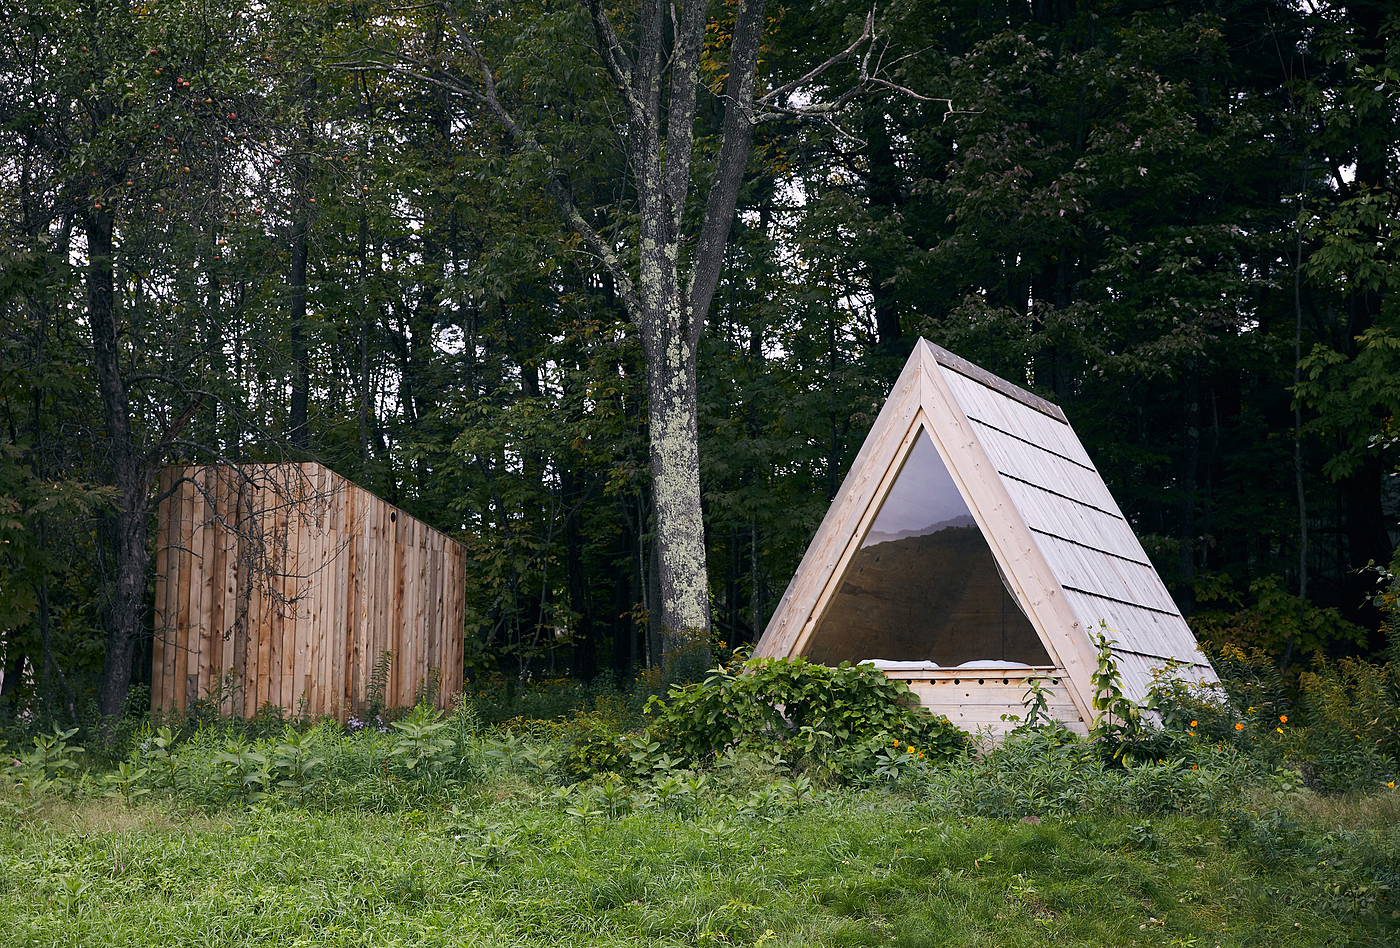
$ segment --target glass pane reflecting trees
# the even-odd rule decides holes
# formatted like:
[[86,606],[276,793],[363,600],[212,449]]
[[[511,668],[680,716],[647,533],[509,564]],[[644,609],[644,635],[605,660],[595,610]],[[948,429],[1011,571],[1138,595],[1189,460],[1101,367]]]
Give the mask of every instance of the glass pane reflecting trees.
[[1042,643],[1005,583],[988,544],[926,431],[921,430],[877,515],[810,638],[807,658],[828,664],[872,659],[925,660],[948,666],[974,660],[1003,660],[1034,665],[1053,664]]

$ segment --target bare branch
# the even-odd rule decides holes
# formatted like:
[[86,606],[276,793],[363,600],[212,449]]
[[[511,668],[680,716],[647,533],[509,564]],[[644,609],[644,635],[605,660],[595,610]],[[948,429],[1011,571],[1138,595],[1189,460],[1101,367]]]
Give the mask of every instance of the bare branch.
[[862,34],[846,49],[835,54],[826,61],[811,70],[803,76],[773,90],[756,100],[756,104],[765,108],[772,107],[774,102],[794,90],[806,84],[853,54],[864,43],[872,38],[874,25],[874,8],[868,13]]
[[953,99],[944,97],[929,97],[921,95],[908,88],[880,78],[872,76],[866,78],[865,82],[890,89],[898,92],[907,97],[924,102],[940,102],[946,104],[949,109],[949,113],[953,113]]
[[165,427],[155,447],[149,452],[143,476],[143,483],[147,494],[158,477],[165,448],[171,445],[206,401],[206,393],[200,391],[186,406],[179,416]]

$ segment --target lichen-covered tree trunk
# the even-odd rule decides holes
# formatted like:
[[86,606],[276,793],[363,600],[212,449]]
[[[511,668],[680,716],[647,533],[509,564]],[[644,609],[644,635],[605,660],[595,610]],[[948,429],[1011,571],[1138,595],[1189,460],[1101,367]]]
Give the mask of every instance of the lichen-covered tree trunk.
[[644,340],[647,359],[650,455],[657,544],[659,554],[664,660],[668,678],[692,677],[703,670],[709,659],[710,604],[699,473],[696,345],[683,325],[673,323],[651,327]]

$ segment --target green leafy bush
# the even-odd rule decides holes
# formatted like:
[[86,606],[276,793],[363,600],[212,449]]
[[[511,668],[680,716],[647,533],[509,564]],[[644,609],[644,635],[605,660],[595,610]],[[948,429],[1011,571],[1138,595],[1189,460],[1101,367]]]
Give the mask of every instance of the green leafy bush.
[[705,681],[672,688],[665,700],[654,698],[646,706],[654,721],[649,732],[662,750],[695,761],[705,761],[729,748],[779,748],[790,756],[805,756],[846,778],[873,772],[882,765],[882,750],[893,752],[896,744],[914,760],[948,760],[969,746],[968,734],[922,708],[904,683],[888,679],[871,665],[827,667],[795,658],[751,660],[737,667],[716,667]]
[[1400,676],[1394,663],[1378,665],[1355,659],[1343,659],[1334,664],[1324,663],[1300,677],[1306,726],[1282,730],[1287,737],[1286,757],[1300,766],[1310,784],[1332,792],[1371,788],[1395,780],[1400,749]]

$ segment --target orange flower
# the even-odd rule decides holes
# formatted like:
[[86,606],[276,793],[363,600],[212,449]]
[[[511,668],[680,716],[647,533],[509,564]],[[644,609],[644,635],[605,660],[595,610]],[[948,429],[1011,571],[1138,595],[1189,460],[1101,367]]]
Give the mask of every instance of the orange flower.
[[1196,732],[1194,730],[1192,731],[1188,731],[1188,735],[1191,736],[1196,736]]
[[1190,727],[1194,728],[1198,726],[1198,721],[1194,720],[1190,722]]
[[1235,728],[1236,731],[1241,731],[1245,728],[1243,723],[1236,723]]
[[1288,719],[1287,715],[1280,715],[1279,719],[1281,723],[1287,723]]
[[1191,768],[1193,771],[1198,769],[1198,765],[1192,765],[1192,768]]

